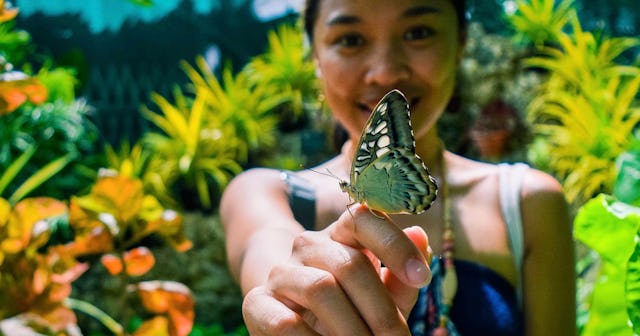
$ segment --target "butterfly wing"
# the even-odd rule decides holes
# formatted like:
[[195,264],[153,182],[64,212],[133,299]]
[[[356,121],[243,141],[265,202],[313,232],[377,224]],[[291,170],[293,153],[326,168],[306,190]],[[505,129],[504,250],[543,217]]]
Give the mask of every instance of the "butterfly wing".
[[342,185],[343,189],[347,191],[355,201],[365,204],[371,208],[389,213],[420,213],[428,209],[436,196],[437,186],[420,157],[415,152],[415,143],[410,119],[408,103],[403,94],[397,90],[393,90],[383,97],[374,109],[362,133],[353,161],[351,172],[351,185]]

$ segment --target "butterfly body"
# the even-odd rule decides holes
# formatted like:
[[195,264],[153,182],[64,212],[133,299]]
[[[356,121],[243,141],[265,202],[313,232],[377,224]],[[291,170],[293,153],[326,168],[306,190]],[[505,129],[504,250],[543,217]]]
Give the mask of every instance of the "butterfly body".
[[348,193],[353,200],[361,203],[372,209],[391,214],[398,213],[418,214],[427,210],[435,199],[437,190],[435,180],[429,173],[421,158],[415,152],[415,143],[411,126],[407,100],[399,90],[393,90],[383,97],[374,109],[366,124],[357,147],[353,161],[350,176],[351,182],[341,181],[340,186],[343,191]]

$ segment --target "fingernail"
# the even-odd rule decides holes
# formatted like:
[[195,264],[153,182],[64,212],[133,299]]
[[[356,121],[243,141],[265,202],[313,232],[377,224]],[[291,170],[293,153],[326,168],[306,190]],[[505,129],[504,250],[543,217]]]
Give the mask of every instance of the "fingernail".
[[423,286],[429,283],[431,277],[431,273],[427,265],[426,265],[420,260],[413,258],[407,262],[406,267],[406,273],[407,277],[411,284],[419,286]]

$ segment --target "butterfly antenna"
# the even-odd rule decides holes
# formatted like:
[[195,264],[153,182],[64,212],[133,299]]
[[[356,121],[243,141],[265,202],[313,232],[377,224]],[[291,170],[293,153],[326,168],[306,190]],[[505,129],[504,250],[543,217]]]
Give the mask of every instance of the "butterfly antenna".
[[325,176],[331,177],[336,179],[340,181],[342,181],[342,179],[336,175],[332,173],[329,169],[326,169],[326,173],[324,172],[319,171],[312,168],[306,168],[306,169],[318,174]]

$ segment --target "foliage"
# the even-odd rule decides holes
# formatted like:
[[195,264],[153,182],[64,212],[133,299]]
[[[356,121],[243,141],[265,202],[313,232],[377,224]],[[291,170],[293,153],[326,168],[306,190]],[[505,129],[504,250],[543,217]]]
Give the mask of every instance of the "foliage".
[[[156,113],[148,108],[143,109],[144,115],[163,133],[151,132],[144,135],[143,147],[153,153],[147,169],[156,172],[158,176],[142,179],[167,201],[190,194],[197,194],[200,209],[211,210],[215,204],[212,195],[219,194],[233,176],[246,166],[261,160],[265,162],[289,162],[284,158],[274,159],[273,150],[277,138],[281,137],[278,125],[287,128],[307,119],[311,110],[319,110],[317,103],[317,85],[313,63],[307,58],[301,28],[284,25],[277,30],[269,33],[269,48],[265,53],[255,57],[239,72],[233,75],[230,65],[224,68],[219,78],[214,74],[202,57],[196,58],[195,67],[182,61],[183,69],[191,81],[187,94],[179,89],[174,89],[174,103],[157,94],[152,95],[152,99],[162,113]],[[302,162],[298,161],[295,168]],[[268,157],[260,159],[261,155]]]
[[[85,256],[97,255],[111,274],[119,276],[123,299],[131,292],[138,293],[143,306],[157,316],[145,322],[133,335],[155,335],[162,331],[171,335],[187,335],[192,328],[194,303],[190,290],[180,283],[168,281],[147,281],[132,283],[132,279],[148,272],[156,262],[150,249],[139,244],[144,238],[154,234],[161,237],[178,251],[185,251],[192,245],[184,236],[181,216],[169,209],[164,209],[153,196],[145,195],[139,180],[116,176],[100,178],[93,187],[90,194],[72,198],[68,209],[64,203],[50,198],[33,198],[20,201],[13,207],[6,201],[0,198],[0,289],[5,294],[0,305],[0,328],[12,328],[16,326],[31,330],[34,321],[38,326],[37,330],[48,333],[76,334],[76,318],[71,308],[82,311],[99,319],[116,335],[121,335],[125,329],[98,308],[80,300],[68,298],[71,292],[71,283],[90,267]],[[64,230],[65,222],[72,238],[67,242],[56,242],[53,238],[57,230]],[[68,215],[68,222],[61,219]]]
[[[547,77],[528,109],[528,119],[533,125],[537,139],[534,146],[530,148],[530,158],[539,167],[557,176],[562,182],[568,199],[578,211],[574,223],[574,237],[592,251],[578,261],[578,296],[585,302],[580,302],[577,323],[582,335],[630,335],[639,331],[639,303],[638,231],[640,227],[640,191],[637,187],[640,182],[640,156],[638,152],[638,136],[633,134],[640,122],[640,109],[637,98],[640,87],[640,66],[621,64],[621,55],[640,44],[639,39],[598,35],[583,30],[575,11],[567,0],[555,7],[555,1],[537,2],[518,1],[523,10],[511,19],[516,29],[534,43],[536,54],[526,60],[527,64],[534,69],[545,72]],[[545,14],[535,17],[530,9],[544,5]]]
[[320,109],[317,105],[319,92],[318,83],[316,78],[315,67],[308,54],[309,48],[305,47],[303,31],[299,26],[292,26],[284,24],[267,34],[269,45],[266,52],[253,58],[242,70],[248,77],[251,86],[255,88],[263,86],[269,87],[282,96],[283,103],[271,112],[278,116],[280,124],[294,125],[299,121],[303,121],[308,118],[311,111]]
[[517,12],[512,15],[509,19],[511,25],[515,28],[516,32],[515,38],[521,41],[532,41],[535,45],[540,46],[546,43],[555,42],[558,37],[562,36],[563,30],[569,21],[576,17],[576,13],[573,7],[573,0],[560,0],[560,3],[556,5],[556,0],[516,0]]
[[24,31],[15,29],[15,22],[13,21],[18,14],[18,8],[9,7],[9,3],[4,0],[0,0],[0,72],[13,70],[11,63],[21,63],[25,56],[26,56],[28,43],[30,42],[30,35]]
[[[240,166],[237,161],[237,137],[227,128],[220,127],[214,123],[215,114],[210,110],[210,104],[211,96],[205,91],[199,91],[193,102],[189,104],[184,96],[180,91],[176,90],[176,105],[172,104],[160,95],[154,94],[152,98],[162,111],[163,115],[157,114],[148,109],[144,109],[145,116],[165,133],[148,132],[143,138],[144,146],[154,153],[149,164],[149,170],[157,173],[162,183],[156,183],[157,179],[145,179],[148,185],[160,194],[165,194],[168,198],[172,197],[163,193],[178,183],[182,183],[187,189],[196,193],[202,208],[209,211],[213,205],[211,200],[212,190],[219,190],[224,187],[233,175],[241,170]],[[211,184],[212,180],[216,185]]]
[[[0,298],[0,321],[12,317],[19,316],[25,322],[32,320],[37,321],[34,316],[41,317],[40,331],[48,330],[55,332],[60,332],[73,329],[75,322],[75,316],[71,310],[63,304],[71,289],[71,282],[86,270],[87,265],[79,262],[62,246],[46,248],[56,218],[64,215],[67,209],[65,203],[49,198],[33,198],[23,200],[12,206],[5,199],[0,199],[0,290],[3,294]],[[0,330],[6,330],[2,321]]]
[[8,186],[14,181],[16,188],[8,198],[9,204],[15,204],[35,189],[44,183],[61,170],[70,162],[74,159],[73,153],[68,154],[54,160],[39,169],[21,183],[15,183],[15,178],[23,169],[36,152],[37,148],[33,144],[23,153],[13,162],[12,162],[0,176],[0,198]]
[[[60,199],[65,198],[78,191],[77,187],[89,183],[94,176],[85,177],[80,172],[84,166],[79,161],[81,157],[93,152],[99,134],[87,117],[90,109],[84,101],[75,99],[74,88],[76,81],[73,71],[48,65],[43,67],[34,74],[29,63],[18,64],[8,63],[7,60],[25,60],[7,55],[0,55],[2,66],[0,70],[0,133],[0,171],[6,171],[16,161],[25,153],[37,147],[37,153],[24,162],[14,174],[13,179],[17,181],[24,181],[41,170],[46,165],[65,156],[66,165],[58,174],[57,179],[44,179],[34,188],[29,190],[41,196],[48,196]],[[8,52],[14,48],[27,50],[24,45],[29,39],[6,39],[10,34],[27,33],[14,32],[12,22],[0,23],[0,41]],[[19,184],[6,185],[5,194],[13,194]],[[14,66],[20,66],[24,71],[13,71]],[[0,1],[0,8],[4,8],[5,3]],[[13,47],[8,46],[7,43],[13,43]],[[90,161],[85,158],[84,163]]]
[[[600,192],[610,192],[616,175],[615,168],[611,163],[628,148],[633,137],[632,132],[640,120],[640,111],[636,97],[640,84],[640,67],[616,64],[616,59],[620,54],[639,44],[639,40],[631,38],[596,37],[593,33],[582,31],[579,20],[575,16],[571,21],[572,33],[561,33],[555,37],[556,45],[539,48],[539,55],[526,60],[529,66],[549,71],[547,80],[528,108],[528,116],[540,141],[545,143],[536,147],[546,152],[549,158],[542,168],[553,173],[562,180],[568,200],[578,206]],[[532,153],[532,159],[538,154]]]
[[638,264],[638,250],[640,250],[640,242],[637,238],[640,233],[640,208],[621,202],[610,196],[601,195],[586,203],[578,213],[574,223],[574,234],[576,238],[598,253],[602,260],[601,268],[594,286],[592,294],[588,303],[588,320],[582,332],[583,335],[632,335],[634,329],[636,333],[640,330],[640,307],[639,303],[640,293],[638,278],[640,274],[640,268]]

